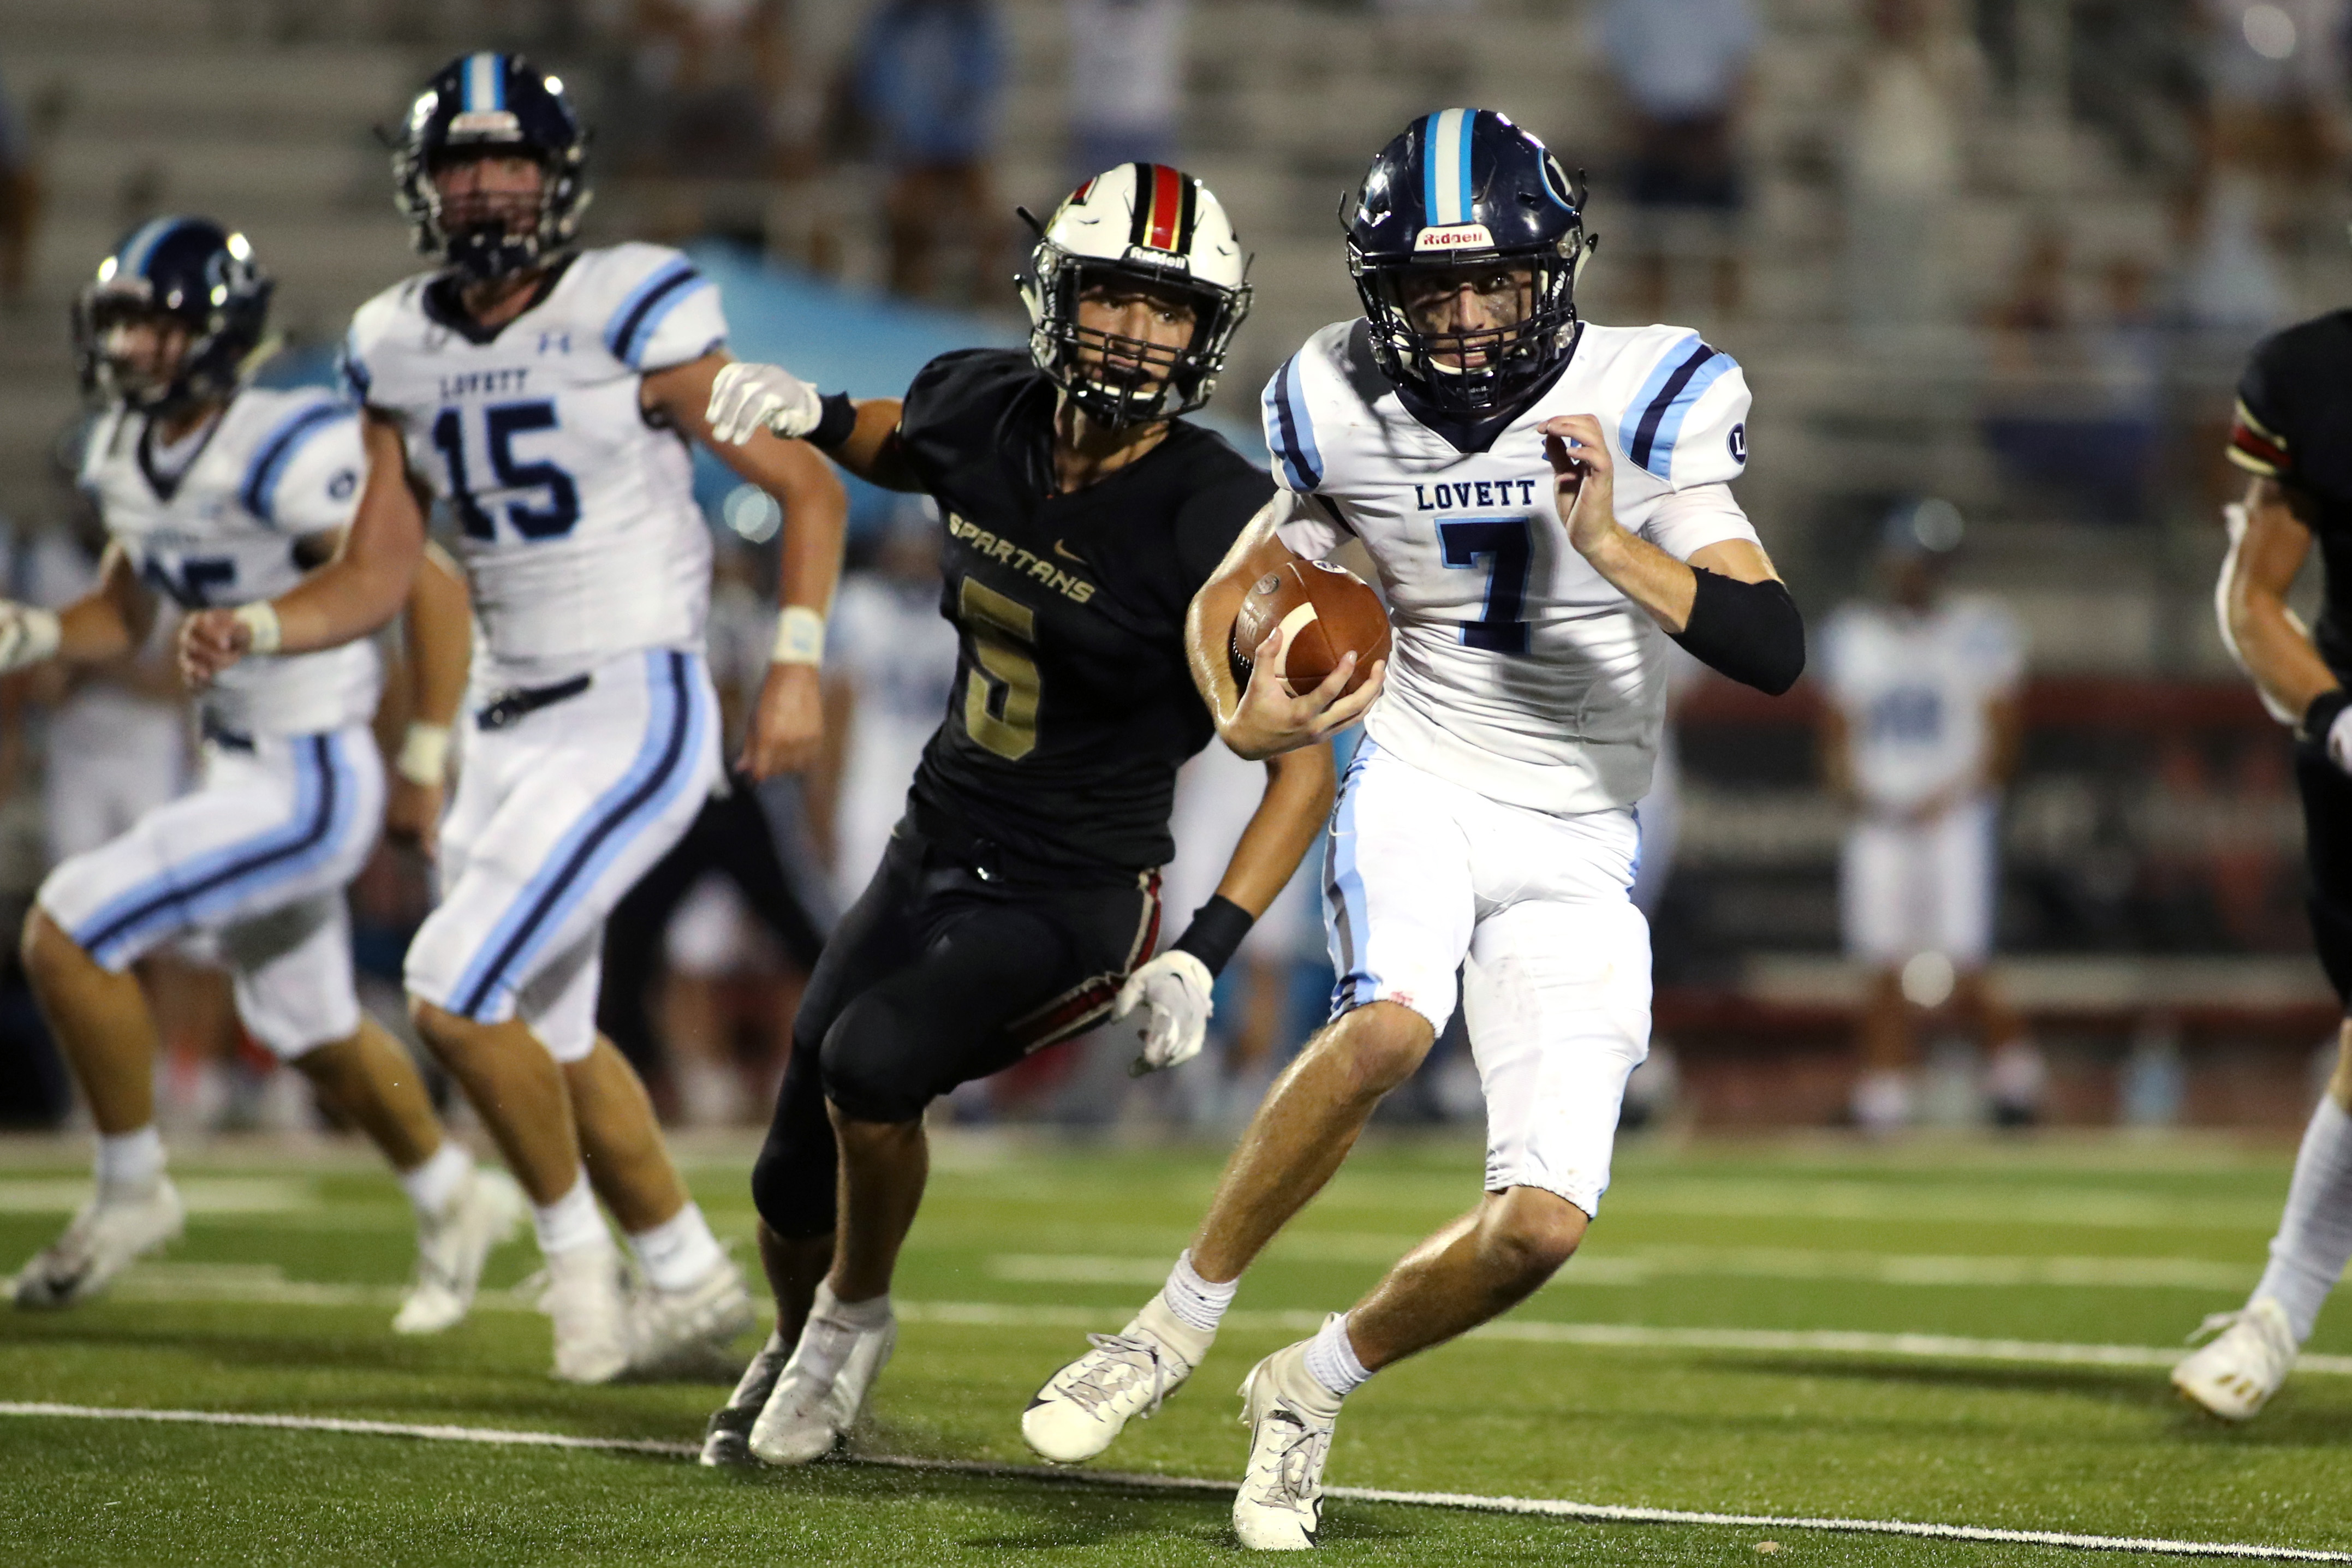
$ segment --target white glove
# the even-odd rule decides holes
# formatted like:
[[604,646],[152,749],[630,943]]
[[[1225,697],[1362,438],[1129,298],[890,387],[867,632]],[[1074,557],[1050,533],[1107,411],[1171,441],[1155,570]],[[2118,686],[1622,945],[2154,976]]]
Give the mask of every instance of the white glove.
[[716,440],[741,445],[759,429],[765,428],[784,438],[802,438],[815,429],[822,417],[821,398],[815,388],[780,366],[736,361],[722,368],[716,377],[706,416]]
[[1126,1019],[1140,1004],[1146,1012],[1136,1027],[1142,1051],[1130,1068],[1131,1077],[1181,1064],[1200,1052],[1213,1009],[1213,979],[1202,959],[1181,949],[1166,952],[1134,971],[1124,983],[1116,1001],[1114,1019]]
[[2342,772],[2352,776],[2352,707],[2347,707],[2331,722],[2325,737],[2326,753],[2330,761]]
[[49,659],[58,652],[61,637],[59,616],[52,611],[0,599],[0,674],[12,673]]

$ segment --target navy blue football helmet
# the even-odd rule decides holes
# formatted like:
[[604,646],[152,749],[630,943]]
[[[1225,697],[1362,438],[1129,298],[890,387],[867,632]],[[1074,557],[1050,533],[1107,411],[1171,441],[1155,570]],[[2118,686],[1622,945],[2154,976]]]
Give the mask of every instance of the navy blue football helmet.
[[[1383,374],[1449,412],[1476,416],[1500,411],[1545,381],[1572,352],[1577,331],[1574,283],[1595,242],[1583,232],[1584,188],[1535,137],[1497,111],[1456,107],[1421,118],[1381,152],[1343,215],[1351,270],[1370,323],[1371,346]],[[1454,275],[1484,264],[1527,269],[1529,286],[1516,322],[1475,329],[1433,330],[1416,326],[1406,300],[1414,280],[1440,268]]]
[[[163,216],[131,232],[100,262],[92,281],[79,294],[71,313],[77,354],[85,392],[95,399],[123,402],[144,412],[226,397],[235,392],[262,349],[273,282],[259,267],[245,236],[205,217]],[[176,365],[160,376],[129,361],[113,340],[116,329],[134,319],[165,317],[184,326],[189,337]]]
[[[467,277],[487,280],[540,265],[571,246],[590,196],[585,176],[587,136],[558,78],[542,74],[520,55],[484,52],[459,57],[438,71],[418,94],[400,129],[385,137],[392,148],[397,204],[409,221],[418,251],[436,256]],[[448,163],[486,154],[535,157],[543,172],[536,203],[499,211],[494,200],[478,210],[446,215],[432,174]]]

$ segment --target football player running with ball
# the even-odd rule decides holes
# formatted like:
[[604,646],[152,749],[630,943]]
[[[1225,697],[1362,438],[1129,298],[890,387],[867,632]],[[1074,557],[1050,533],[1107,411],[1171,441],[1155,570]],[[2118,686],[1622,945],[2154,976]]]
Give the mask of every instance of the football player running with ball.
[[1225,643],[1248,585],[1267,572],[1360,539],[1380,571],[1394,622],[1394,664],[1341,788],[1328,857],[1327,915],[1338,982],[1333,1018],[1272,1089],[1231,1160],[1208,1214],[1159,1297],[1045,1384],[1021,1422],[1031,1447],[1062,1463],[1092,1458],[1200,1366],[1244,1269],[1335,1172],[1381,1097],[1418,1068],[1461,996],[1489,1112],[1485,1197],[1402,1261],[1355,1308],[1255,1366],[1241,1391],[1253,1443],[1234,1519],[1244,1546],[1297,1550],[1316,1543],[1324,1464],[1343,1398],[1379,1369],[1491,1320],[1540,1287],[1575,1251],[1606,1187],[1622,1089],[1648,1048],[1650,988],[1647,928],[1628,897],[1640,840],[1633,805],[1647,791],[1664,711],[1664,636],[1729,676],[1778,694],[1802,670],[1802,622],[1727,484],[1742,471],[1748,393],[1736,363],[1684,329],[1610,329],[1579,320],[1571,290],[1586,253],[1581,189],[1537,140],[1494,111],[1452,109],[1422,119],[1379,154],[1348,213],[1348,252],[1366,316],[1324,329],[1276,372],[1264,397],[1279,496],[1245,533],[1192,607],[1193,665],[1226,743],[1244,757],[1274,757],[1314,739],[1326,722],[1256,680],[1238,692],[1225,665]]
[[[369,856],[385,816],[385,773],[369,727],[383,679],[377,647],[362,642],[340,649],[257,659],[205,694],[202,781],[194,791],[145,813],[127,832],[55,868],[26,920],[22,952],[30,982],[97,1124],[97,1192],[60,1239],[19,1271],[14,1289],[20,1308],[64,1307],[91,1298],[133,1259],[178,1235],[184,1216],[154,1123],[155,1023],[131,966],[165,946],[193,947],[230,970],[238,1017],[256,1040],[299,1071],[384,1153],[418,1212],[418,1274],[394,1322],[401,1332],[433,1333],[455,1324],[469,1307],[487,1252],[520,1221],[520,1195],[444,1134],[409,1054],[359,1009],[343,892]],[[243,603],[289,589],[332,553],[356,504],[364,463],[354,410],[325,392],[257,390],[244,381],[262,355],[270,286],[245,237],[201,217],[161,217],[140,227],[103,260],[74,314],[85,384],[100,402],[79,474],[110,536],[93,592],[55,612],[0,601],[0,672],[53,659],[70,666],[116,661],[143,644],[164,600],[184,610]],[[415,574],[408,627],[421,707],[446,719],[464,682],[469,630],[464,591],[452,569],[439,563]]]
[[[440,901],[410,946],[404,975],[417,1026],[488,1124],[533,1205],[560,1378],[589,1383],[707,1364],[752,1320],[744,1283],[673,1168],[640,1082],[594,1023],[601,927],[615,902],[685,831],[720,775],[717,704],[701,653],[712,544],[691,493],[689,440],[709,438],[703,413],[727,353],[717,290],[678,253],[644,244],[572,251],[583,189],[584,136],[559,84],[513,55],[481,53],[454,60],[415,99],[394,152],[399,195],[423,248],[444,264],[362,306],[345,341],[346,377],[362,409],[369,470],[357,517],[338,559],[291,593],[191,621],[182,656],[201,679],[250,654],[328,649],[365,635],[394,612],[425,549],[426,505],[444,503],[456,521],[480,627],[457,795],[439,833]],[[839,559],[846,497],[824,461],[806,446],[764,437],[720,451],[743,478],[774,495],[785,513],[780,640],[747,745],[746,768],[761,777],[809,762],[822,732],[816,656]],[[596,1203],[600,1197],[628,1237],[644,1281],[632,1291]]]
[[[2228,508],[2231,542],[2216,593],[2222,635],[2273,716],[2295,728],[2295,774],[2303,803],[2310,885],[2307,906],[2319,960],[2340,998],[2352,1012],[2352,577],[2344,551],[2352,536],[2352,424],[2342,390],[2352,369],[2352,311],[2339,310],[2283,330],[2258,346],[2242,380],[2228,457],[2253,476],[2242,504]],[[2209,1319],[2200,1332],[2223,1332],[2177,1366],[2170,1380],[2184,1396],[2225,1420],[2251,1419],[2283,1385],[2352,1256],[2352,1017],[2339,1027],[2337,1062],[2306,1128],[2267,1266],[2242,1309]],[[2316,629],[2306,628],[2287,600],[2315,540],[2321,552],[2325,597]]]
[[[1157,871],[1174,852],[1169,827],[1178,767],[1216,736],[1187,670],[1186,609],[1273,488],[1219,437],[1176,416],[1205,403],[1248,299],[1244,257],[1223,211],[1205,186],[1169,167],[1136,162],[1087,181],[1044,225],[1022,287],[1033,324],[1030,353],[962,350],[927,365],[900,401],[826,398],[771,366],[730,369],[711,413],[722,434],[782,423],[874,483],[934,497],[946,525],[942,609],[962,637],[956,681],[879,872],[835,932],[803,1000],[773,1124],[752,1177],[762,1252],[779,1306],[776,1331],[710,1425],[704,1462],[805,1463],[841,1441],[895,1341],[888,1284],[928,1176],[922,1114],[931,1099],[1112,1017],[1140,1013],[1143,1070],[1175,1065],[1201,1049],[1213,977],[1312,844],[1333,794],[1328,747],[1271,751],[1265,791],[1217,888],[1169,952],[1152,958],[1160,926]],[[1349,721],[1377,685],[1335,705],[1345,670],[1312,696],[1275,706],[1298,745]]]

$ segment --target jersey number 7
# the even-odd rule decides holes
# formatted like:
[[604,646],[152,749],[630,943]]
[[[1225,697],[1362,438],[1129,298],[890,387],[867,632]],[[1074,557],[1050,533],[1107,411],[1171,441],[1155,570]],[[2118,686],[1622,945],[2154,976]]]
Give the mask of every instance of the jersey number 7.
[[[553,402],[543,400],[488,406],[482,412],[488,470],[505,493],[543,491],[544,506],[512,498],[503,503],[507,522],[528,541],[565,536],[581,517],[577,488],[571,476],[551,461],[522,462],[516,459],[511,444],[519,434],[557,430],[559,422]],[[431,439],[444,458],[448,476],[452,504],[466,536],[487,541],[497,537],[494,520],[476,496],[467,455],[466,423],[460,407],[444,407],[432,425]]]
[[1461,624],[1460,638],[1463,645],[1507,653],[1528,653],[1529,647],[1529,627],[1521,618],[1531,562],[1530,531],[1524,517],[1441,521],[1437,526],[1444,563],[1448,569],[1475,569],[1483,561],[1490,563],[1490,576],[1482,617]]

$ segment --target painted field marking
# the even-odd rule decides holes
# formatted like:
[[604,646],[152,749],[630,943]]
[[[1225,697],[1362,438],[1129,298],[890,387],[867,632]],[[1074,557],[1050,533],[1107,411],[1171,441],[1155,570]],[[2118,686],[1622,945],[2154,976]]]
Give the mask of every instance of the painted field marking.
[[[1663,1278],[1703,1277],[1848,1281],[1924,1288],[1992,1288],[2031,1285],[2242,1291],[2254,1284],[2259,1271],[2241,1264],[2180,1258],[1885,1254],[1856,1250],[1661,1246],[1578,1258],[1554,1278],[1550,1288],[1631,1286]],[[1008,1253],[991,1256],[986,1263],[992,1277],[1021,1282],[1157,1284],[1167,1277],[1165,1258],[1076,1254]],[[1296,1248],[1274,1254],[1269,1261],[1388,1262],[1408,1249],[1401,1246],[1381,1253],[1334,1257],[1335,1249],[1318,1249],[1311,1259]]]
[[[1564,1500],[1329,1486],[1324,1495],[1338,1500],[1605,1522],[1801,1530],[2198,1557],[2352,1563],[2352,1551],[1994,1528],[1908,1521],[1730,1513],[1584,1503]],[[653,1439],[592,1437],[546,1432],[251,1413],[90,1406],[58,1403],[0,1401],[0,1416],[191,1425],[380,1437],[524,1448],[634,1453],[684,1459],[698,1456],[699,1445]],[[918,1472],[954,1474],[1074,1486],[1232,1496],[1234,1484],[1208,1479],[889,1456],[854,1456],[852,1462]]]
[[[1507,1318],[1474,1329],[1468,1337],[1527,1343],[1769,1354],[1829,1354],[2021,1364],[2169,1368],[2186,1354],[2186,1347],[2094,1344],[1903,1333],[1685,1328]],[[288,1281],[275,1265],[166,1263],[136,1264],[112,1286],[111,1298],[121,1301],[393,1309],[402,1297],[398,1287]],[[1113,1330],[1125,1321],[1124,1309],[1039,1303],[898,1301],[894,1308],[900,1322],[976,1327],[1042,1328],[1091,1333]],[[1240,1310],[1226,1312],[1223,1325],[1244,1332],[1311,1333],[1322,1325],[1321,1312]],[[475,1301],[477,1311],[536,1312],[533,1293],[520,1289],[482,1291]],[[2294,1369],[2305,1375],[2352,1375],[2352,1354],[2305,1354]]]
[[[320,1207],[322,1202],[312,1181],[305,1177],[197,1176],[179,1177],[174,1183],[189,1215],[284,1214]],[[0,1214],[72,1214],[91,1197],[91,1184],[87,1177],[0,1177]]]

